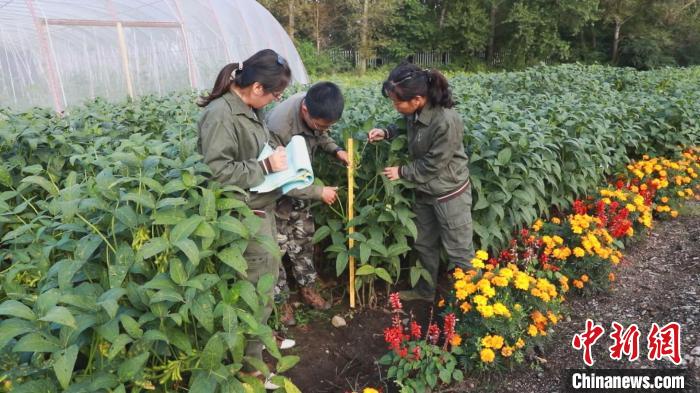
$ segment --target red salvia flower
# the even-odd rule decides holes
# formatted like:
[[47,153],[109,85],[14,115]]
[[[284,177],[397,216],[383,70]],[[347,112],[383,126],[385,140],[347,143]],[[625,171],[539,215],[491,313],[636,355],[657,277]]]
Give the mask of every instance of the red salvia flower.
[[401,310],[402,306],[398,292],[395,292],[390,294],[389,299],[391,306],[394,311]]
[[411,321],[410,326],[410,334],[413,339],[417,340],[421,338],[421,327],[417,322],[413,321]]

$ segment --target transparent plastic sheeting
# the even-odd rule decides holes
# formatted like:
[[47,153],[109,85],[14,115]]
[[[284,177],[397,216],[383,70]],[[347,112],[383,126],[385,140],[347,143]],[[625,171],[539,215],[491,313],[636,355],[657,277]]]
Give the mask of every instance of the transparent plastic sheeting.
[[93,0],[89,1],[59,0],[0,0],[0,105],[20,110],[35,106],[50,106],[59,111],[92,98],[101,97],[114,101],[124,100],[128,95],[159,94],[190,89],[210,89],[219,70],[227,63],[244,60],[257,51],[266,48],[274,49],[288,60],[295,82],[308,83],[308,77],[300,57],[285,30],[265,8],[253,0]]

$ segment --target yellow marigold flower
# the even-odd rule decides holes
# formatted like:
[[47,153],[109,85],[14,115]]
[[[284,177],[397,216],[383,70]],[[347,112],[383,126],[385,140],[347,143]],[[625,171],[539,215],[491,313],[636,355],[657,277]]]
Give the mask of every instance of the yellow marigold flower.
[[516,343],[515,346],[520,349],[521,347],[522,349],[525,345],[525,341],[521,338],[519,338]]
[[475,295],[473,299],[473,303],[479,306],[483,306],[487,304],[488,300],[485,296],[481,295]]
[[504,343],[504,338],[501,336],[497,335],[493,335],[491,338],[490,347],[494,349],[500,349],[503,347]]
[[517,303],[514,305],[514,309],[519,312],[523,309],[522,308],[521,304]]
[[552,221],[550,222],[557,225],[561,224],[561,220],[557,217],[553,217],[550,221]]
[[634,230],[631,226],[626,232],[626,234],[628,237],[632,237],[634,234]]
[[477,311],[479,311],[484,318],[488,318],[493,317],[494,313],[493,306],[489,305],[486,305],[482,306],[477,306]]
[[474,284],[470,282],[469,282],[464,289],[469,295],[470,295],[477,291],[477,286]]
[[679,214],[678,211],[674,210],[673,209],[670,213],[671,217],[676,218],[678,215]]
[[485,265],[484,265],[483,261],[477,258],[475,258],[471,260],[471,265],[476,269],[483,269]]
[[626,204],[625,208],[630,212],[635,212],[636,210],[636,206],[632,204]]
[[480,259],[483,261],[489,260],[488,259],[488,254],[486,251],[482,250],[478,250],[476,253],[476,258]]
[[610,261],[615,265],[619,264],[620,260],[618,256],[613,254],[613,255],[610,256]]
[[508,346],[504,346],[501,350],[501,352],[502,356],[506,357],[510,357],[513,353],[513,347]]
[[494,285],[500,287],[504,287],[508,285],[508,281],[505,277],[499,276],[495,277],[491,280],[491,281]]
[[364,388],[362,393],[378,393],[380,392],[376,389],[372,388]]
[[507,307],[503,304],[499,302],[493,305],[495,315],[499,315],[504,316],[510,319],[511,315],[511,314]]
[[589,281],[589,277],[585,274],[580,277],[581,281],[583,281],[585,283]]
[[469,295],[467,291],[463,289],[458,289],[457,291],[456,289],[455,295],[458,300],[465,300]]
[[538,332],[538,331],[537,327],[531,324],[528,328],[528,334],[533,337],[537,336]]
[[558,318],[555,314],[550,311],[548,311],[547,316],[549,319],[553,324],[557,324],[558,322]]
[[493,297],[496,293],[495,288],[494,288],[490,286],[488,287],[482,288],[481,291],[484,295],[485,296],[489,298]]
[[517,289],[519,289],[527,291],[529,288],[529,282],[530,284],[529,278],[526,273],[519,272],[517,273],[516,274],[514,284]]
[[684,197],[685,195],[683,191],[678,191],[677,194],[679,197]]
[[480,350],[480,357],[481,361],[485,363],[489,363],[493,362],[495,358],[495,354],[494,351],[488,348],[487,348]]
[[580,247],[575,247],[573,251],[574,255],[577,257],[581,257],[585,256],[585,250]]
[[460,268],[458,267],[457,269],[456,267],[453,273],[453,277],[457,280],[462,280],[465,276],[464,271]]
[[463,280],[459,280],[454,282],[454,289],[457,290],[463,289],[466,288],[467,284],[467,282]]
[[462,302],[464,303],[461,303],[460,308],[464,314],[470,311],[472,307],[470,303],[466,302]]
[[543,223],[541,219],[537,219],[533,225],[532,228],[534,231],[538,231],[542,228],[543,224]]
[[507,268],[501,268],[498,273],[501,276],[507,279],[511,279],[513,276],[513,271],[510,269],[506,267]]
[[450,344],[455,347],[460,346],[462,342],[462,339],[460,335],[456,334],[451,337]]

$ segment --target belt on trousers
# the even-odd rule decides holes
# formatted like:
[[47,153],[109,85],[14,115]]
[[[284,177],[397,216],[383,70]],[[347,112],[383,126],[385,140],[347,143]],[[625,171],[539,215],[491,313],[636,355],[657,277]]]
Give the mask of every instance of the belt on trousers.
[[468,178],[467,180],[463,185],[458,188],[443,195],[436,197],[436,202],[441,203],[443,203],[453,199],[457,197],[463,193],[468,189],[470,184],[470,180]]

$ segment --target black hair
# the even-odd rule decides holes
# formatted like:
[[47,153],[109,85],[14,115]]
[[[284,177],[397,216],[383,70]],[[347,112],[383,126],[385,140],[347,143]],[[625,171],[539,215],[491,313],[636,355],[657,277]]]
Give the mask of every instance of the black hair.
[[335,84],[331,82],[319,82],[310,87],[307,92],[304,100],[310,116],[316,119],[322,119],[331,122],[337,121],[342,115],[344,107],[344,98],[339,87]]
[[433,106],[438,106],[446,108],[452,108],[455,104],[452,98],[452,94],[447,80],[440,72],[434,69],[422,69],[415,65],[405,62],[400,64],[391,71],[387,79],[382,86],[382,94],[387,98],[391,92],[395,97],[402,101],[408,101],[417,96],[421,96],[426,97],[429,103]]
[[286,88],[291,79],[291,70],[287,61],[273,50],[269,49],[264,49],[254,54],[242,63],[230,63],[223,67],[216,78],[214,86],[210,94],[205,96],[201,96],[198,105],[202,107],[206,106],[212,101],[220,97],[229,92],[232,84],[239,87],[244,88],[249,86],[256,82],[260,83],[266,92],[280,92]]

